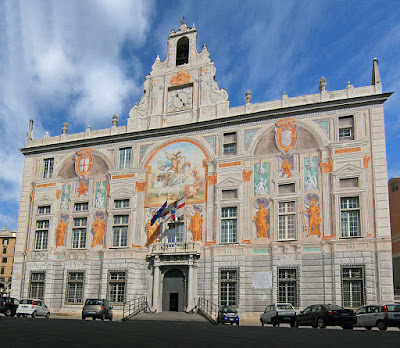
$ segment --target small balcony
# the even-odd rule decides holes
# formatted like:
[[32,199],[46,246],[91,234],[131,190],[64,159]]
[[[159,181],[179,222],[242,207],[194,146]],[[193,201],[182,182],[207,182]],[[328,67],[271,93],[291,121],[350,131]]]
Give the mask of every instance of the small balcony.
[[157,242],[157,243],[152,244],[150,248],[150,254],[158,254],[175,253],[182,253],[195,252],[199,251],[200,247],[200,243],[198,242],[190,242],[174,243],[164,242],[166,243],[161,242]]

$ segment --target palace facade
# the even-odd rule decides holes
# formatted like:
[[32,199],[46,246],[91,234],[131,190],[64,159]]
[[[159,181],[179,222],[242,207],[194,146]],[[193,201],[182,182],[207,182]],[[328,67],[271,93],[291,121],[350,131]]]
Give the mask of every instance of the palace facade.
[[299,309],[313,303],[330,303],[355,308],[366,303],[393,301],[393,285],[383,104],[392,93],[383,93],[377,59],[373,60],[371,86],[354,87],[348,82],[344,90],[327,91],[325,78],[320,79],[318,93],[290,98],[284,92],[281,99],[253,104],[249,89],[245,94],[245,106],[230,107],[228,93],[214,80],[216,69],[205,44],[199,54],[197,50],[197,31],[183,23],[178,31],[172,30],[168,38],[168,55],[164,62],[157,57],[144,83],[144,95],[130,111],[127,125],[119,126],[117,115],[113,116],[111,128],[70,134],[65,122],[60,136],[33,139],[33,119],[30,123],[26,147],[21,150],[25,157],[11,296],[41,298],[55,312],[80,312],[85,298],[107,298],[118,311],[124,302],[145,295],[151,308],[159,311],[192,310],[200,297],[219,305],[232,304],[245,316],[262,311],[266,305],[276,302],[289,302]]

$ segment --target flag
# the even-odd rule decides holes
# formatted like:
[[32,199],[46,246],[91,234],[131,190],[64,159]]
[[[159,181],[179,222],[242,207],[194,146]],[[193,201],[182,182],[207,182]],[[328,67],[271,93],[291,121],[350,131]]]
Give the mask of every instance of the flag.
[[151,222],[151,226],[153,225],[158,218],[162,217],[164,209],[165,209],[167,205],[167,201],[165,201],[165,202],[160,209],[156,212],[152,218]]
[[172,210],[175,212],[176,210],[177,205],[177,201],[175,201],[169,205],[168,206],[164,211],[162,217],[162,223],[164,223],[170,219]]
[[172,219],[176,219],[175,218],[180,216],[184,214],[185,207],[186,201],[186,195],[181,198],[181,199],[177,201],[177,206],[173,213],[171,209],[171,215]]

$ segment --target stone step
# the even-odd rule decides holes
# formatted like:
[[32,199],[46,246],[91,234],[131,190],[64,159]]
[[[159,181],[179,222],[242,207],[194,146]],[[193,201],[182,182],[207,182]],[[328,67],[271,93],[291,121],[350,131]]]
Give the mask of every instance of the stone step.
[[135,316],[129,319],[130,320],[149,320],[170,321],[189,321],[208,322],[208,320],[202,316],[198,314],[189,313],[181,312],[172,312],[166,311],[168,312],[145,313],[142,312]]

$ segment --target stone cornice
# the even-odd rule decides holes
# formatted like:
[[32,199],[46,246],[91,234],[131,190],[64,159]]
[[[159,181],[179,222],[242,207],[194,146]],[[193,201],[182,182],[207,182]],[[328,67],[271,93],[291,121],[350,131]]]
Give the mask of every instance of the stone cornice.
[[68,141],[52,144],[26,147],[19,150],[26,156],[35,155],[48,152],[65,150],[73,148],[89,147],[116,143],[124,141],[135,141],[166,136],[180,135],[185,132],[190,133],[204,131],[209,131],[214,128],[218,128],[238,125],[252,122],[265,121],[279,117],[287,117],[299,115],[310,114],[318,112],[328,112],[334,110],[383,104],[394,92],[376,94],[367,96],[330,101],[316,103],[282,108],[232,116],[200,122],[168,127],[164,128],[152,129],[139,132],[133,132],[88,138],[72,141]]

